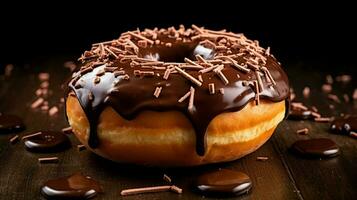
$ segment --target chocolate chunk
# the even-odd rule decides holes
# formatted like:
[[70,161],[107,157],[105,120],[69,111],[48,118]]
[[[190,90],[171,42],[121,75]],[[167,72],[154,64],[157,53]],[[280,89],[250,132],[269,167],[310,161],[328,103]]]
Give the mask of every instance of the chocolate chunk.
[[48,199],[88,199],[93,197],[102,192],[102,189],[99,183],[90,177],[89,176],[85,176],[80,173],[76,173],[70,176],[51,180],[44,183],[42,187],[41,186],[41,191],[42,195]]
[[291,146],[291,150],[295,153],[302,156],[307,157],[314,157],[323,158],[334,157],[338,155],[340,153],[339,148],[334,141],[331,140],[326,138],[317,138],[315,139],[301,140],[297,141]]
[[194,183],[194,187],[196,191],[204,195],[221,196],[235,196],[244,194],[249,192],[252,186],[252,182],[248,175],[242,172],[224,169],[215,171],[206,173],[198,177],[196,182]]

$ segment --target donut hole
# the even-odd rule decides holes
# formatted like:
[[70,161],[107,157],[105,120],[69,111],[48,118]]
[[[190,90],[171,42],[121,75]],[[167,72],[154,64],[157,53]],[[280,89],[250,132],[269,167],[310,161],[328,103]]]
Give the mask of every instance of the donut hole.
[[196,55],[201,55],[204,59],[209,60],[213,59],[214,57],[214,50],[203,46],[204,45],[196,44],[184,44],[180,43],[182,44],[176,44],[169,47],[163,45],[145,48],[144,49],[140,49],[139,53],[139,57],[150,59],[154,61],[173,62],[184,62],[184,58],[189,58],[191,60],[196,60]]

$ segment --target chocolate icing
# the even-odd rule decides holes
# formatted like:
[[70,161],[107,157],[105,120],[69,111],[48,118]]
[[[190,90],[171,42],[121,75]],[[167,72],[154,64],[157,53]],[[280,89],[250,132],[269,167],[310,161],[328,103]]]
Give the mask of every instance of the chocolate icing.
[[[126,119],[131,120],[143,110],[164,111],[177,110],[186,115],[191,122],[196,134],[196,150],[199,155],[205,155],[205,133],[208,125],[214,117],[224,112],[238,111],[251,101],[256,100],[256,93],[251,83],[257,79],[255,70],[244,72],[224,62],[225,67],[222,72],[230,82],[225,85],[222,81],[213,71],[202,74],[203,81],[201,87],[193,84],[179,73],[171,73],[167,80],[162,78],[166,70],[155,69],[149,70],[154,72],[154,76],[136,76],[134,70],[149,71],[137,65],[133,61],[120,54],[117,59],[108,54],[106,60],[102,53],[97,53],[99,57],[92,53],[98,51],[94,45],[91,52],[87,52],[80,58],[84,61],[81,70],[74,74],[69,84],[69,94],[72,90],[77,97],[90,123],[89,147],[96,148],[99,144],[97,133],[97,126],[100,115],[104,108],[110,106],[119,114]],[[150,59],[154,61],[175,62],[183,63],[185,57],[197,62],[194,56],[198,54],[208,61],[214,60],[223,55],[232,55],[235,61],[248,69],[247,60],[255,58],[249,48],[241,47],[223,51],[200,44],[203,39],[198,40],[189,40],[188,38],[200,35],[197,31],[191,31],[190,37],[183,34],[183,42],[174,38],[164,32],[158,31],[157,38],[162,43],[150,45],[145,48],[140,47],[136,53],[131,53],[141,58]],[[263,89],[259,94],[259,98],[273,102],[277,102],[289,99],[289,85],[287,76],[275,58],[268,53],[264,58],[264,62],[259,61],[259,66],[265,66],[277,84],[272,84],[266,76],[261,76]],[[188,100],[179,103],[178,100],[189,91],[191,86],[195,87],[194,106],[192,110],[188,111]],[[101,72],[109,67],[119,70],[129,76],[116,76],[114,71]],[[208,83],[214,83],[216,90],[216,94],[208,94]],[[197,79],[200,74],[197,70],[185,69],[189,74]],[[163,87],[158,99],[153,96],[156,87]],[[225,36],[218,36],[213,42],[218,45]],[[128,35],[124,33],[118,41],[122,41]],[[217,92],[220,88],[224,88],[224,93]],[[139,43],[134,38],[133,43]],[[115,41],[110,43],[115,46]],[[261,51],[262,47],[256,47]],[[233,38],[227,37],[228,41]],[[93,81],[99,77],[100,80]],[[243,36],[245,41],[249,41]],[[286,105],[290,104],[286,100]]]

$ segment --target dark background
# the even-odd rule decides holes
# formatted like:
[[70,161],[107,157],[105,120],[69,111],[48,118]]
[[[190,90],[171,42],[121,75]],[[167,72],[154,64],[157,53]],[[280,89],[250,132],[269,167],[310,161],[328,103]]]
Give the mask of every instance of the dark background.
[[178,1],[167,1],[159,3],[152,1],[144,3],[133,1],[129,4],[122,2],[113,3],[98,1],[92,3],[88,2],[79,4],[60,2],[62,3],[14,3],[14,5],[1,5],[0,10],[0,40],[1,48],[0,64],[13,63],[25,63],[37,58],[43,58],[56,55],[70,55],[77,58],[85,49],[90,48],[90,43],[117,38],[122,31],[131,30],[136,28],[177,26],[181,24],[189,26],[193,23],[207,28],[216,29],[224,28],[236,32],[243,32],[251,39],[258,39],[263,47],[272,46],[272,53],[284,63],[302,61],[323,63],[329,68],[333,68],[337,65],[353,65],[356,51],[356,13],[353,6],[342,2],[314,4],[301,2],[277,3],[268,2],[264,4],[256,2],[252,5],[236,1],[227,2],[219,1],[190,2]]
[[[356,6],[341,2],[313,4],[300,1],[294,3],[290,1],[286,5],[269,1],[264,4],[254,1],[252,5],[233,0],[228,3],[220,0],[200,2],[168,1],[157,3],[152,1],[144,3],[132,0],[125,0],[132,5],[127,5],[122,1],[115,4],[102,1],[85,2],[81,4],[74,2],[23,3],[19,2],[6,5],[0,5],[0,112],[19,115],[23,118],[27,127],[20,137],[33,131],[44,130],[59,130],[69,125],[65,119],[63,104],[59,104],[59,99],[64,96],[61,85],[71,74],[70,70],[63,67],[65,61],[78,58],[83,51],[90,48],[91,43],[117,38],[121,32],[137,28],[177,26],[182,23],[188,26],[193,23],[207,28],[218,29],[226,28],[235,32],[243,32],[251,39],[258,39],[263,47],[271,46],[273,54],[281,61],[298,100],[309,106],[316,106],[321,114],[326,117],[357,113],[357,101],[345,102],[342,95],[347,95],[351,98],[357,85],[356,54]],[[356,152],[357,140],[343,135],[329,134],[329,123],[286,120],[280,125],[271,139],[257,151],[237,161],[182,170],[176,168],[166,170],[153,168],[145,168],[129,165],[120,165],[101,158],[88,151],[77,152],[76,145],[80,143],[74,136],[70,136],[73,147],[63,152],[52,154],[34,154],[25,150],[21,142],[14,144],[8,143],[13,134],[0,134],[0,199],[41,199],[39,189],[45,181],[81,171],[99,181],[103,185],[105,193],[95,199],[118,199],[122,189],[163,184],[161,177],[164,172],[172,177],[175,183],[184,189],[183,196],[170,193],[153,193],[124,199],[205,199],[191,191],[191,183],[200,174],[220,167],[246,172],[253,180],[253,189],[251,193],[238,199],[250,199],[356,199],[357,156]],[[303,159],[290,153],[289,148],[297,140],[320,137],[329,138],[335,141],[341,150],[341,155],[335,158],[323,160]],[[31,109],[30,105],[38,98],[35,93],[40,84],[37,77],[39,72],[48,72],[51,76],[49,89],[54,92],[46,99],[50,106],[59,105],[59,115],[50,117],[47,112]],[[326,94],[320,90],[327,74],[331,74],[335,78],[343,73],[353,76],[349,83],[334,82],[332,94],[337,94],[343,103],[337,103],[328,99]],[[60,160],[58,164],[37,164],[38,157],[58,156]],[[10,63],[15,65],[10,76],[2,76],[3,68]],[[301,93],[306,86],[311,88],[310,98],[304,98]],[[309,128],[309,135],[300,135],[295,132],[303,128]],[[259,156],[268,156],[269,160],[263,163],[255,159]]]

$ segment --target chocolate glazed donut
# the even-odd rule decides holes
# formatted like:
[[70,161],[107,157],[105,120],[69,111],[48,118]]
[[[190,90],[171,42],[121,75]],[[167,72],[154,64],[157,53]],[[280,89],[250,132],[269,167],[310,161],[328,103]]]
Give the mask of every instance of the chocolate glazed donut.
[[129,120],[134,118],[139,113],[144,110],[163,111],[177,110],[183,113],[191,122],[196,134],[196,151],[198,155],[204,155],[206,143],[205,136],[207,126],[214,117],[225,112],[238,111],[253,100],[258,105],[261,99],[273,102],[277,102],[285,100],[288,106],[289,92],[288,78],[275,58],[270,53],[270,48],[264,49],[260,47],[258,41],[249,40],[242,34],[235,34],[224,30],[220,31],[214,31],[193,25],[192,28],[185,29],[183,25],[177,30],[173,27],[166,29],[148,29],[125,32],[116,40],[93,44],[91,50],[83,53],[79,60],[82,64],[79,70],[74,73],[69,83],[69,90],[67,95],[76,95],[89,121],[90,129],[88,144],[91,148],[97,148],[100,144],[97,133],[98,119],[104,108],[110,106],[121,116]]

